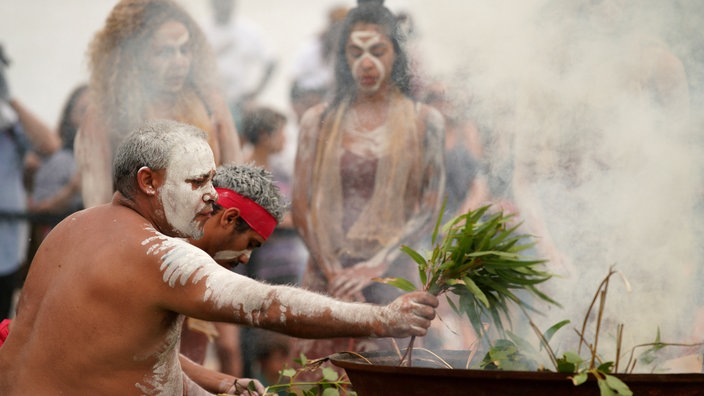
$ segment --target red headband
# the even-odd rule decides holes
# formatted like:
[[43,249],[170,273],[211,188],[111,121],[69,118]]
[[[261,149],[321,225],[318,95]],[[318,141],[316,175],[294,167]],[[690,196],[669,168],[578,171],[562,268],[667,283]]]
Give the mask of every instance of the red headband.
[[239,216],[256,232],[266,240],[270,236],[277,224],[276,219],[261,206],[252,200],[239,194],[232,190],[225,188],[215,187],[218,194],[217,204],[225,208],[236,208],[240,210]]

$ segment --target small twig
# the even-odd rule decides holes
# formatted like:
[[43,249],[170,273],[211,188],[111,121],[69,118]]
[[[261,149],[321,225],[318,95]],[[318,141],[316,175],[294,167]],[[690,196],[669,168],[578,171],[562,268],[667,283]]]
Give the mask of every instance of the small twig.
[[417,348],[417,350],[421,350],[426,352],[432,355],[433,356],[444,365],[448,368],[452,369],[453,368],[451,364],[450,364],[444,359],[432,351],[428,349],[424,348]]
[[628,373],[632,373],[634,370],[638,360],[637,358],[633,360],[632,365],[628,371]]
[[[650,342],[652,343],[639,344],[632,347],[629,360],[629,365],[628,363],[627,368],[631,365],[630,373],[635,369],[636,363],[638,359],[636,358],[634,359],[635,350],[638,348],[659,346],[666,347],[701,347],[704,343],[677,343],[655,342]],[[632,367],[631,362],[633,362]]]
[[[610,268],[609,272],[605,278],[603,279],[596,292],[585,315],[580,334],[585,334],[589,316],[599,296],[602,289],[609,279],[614,272],[613,268]],[[582,337],[578,346],[578,354],[581,353],[581,348],[585,341],[586,340]]]
[[603,316],[606,300],[608,288],[608,279],[604,286],[603,290],[600,294],[600,302],[596,325],[592,355],[589,368],[594,368],[594,365],[596,357],[597,349]]
[[623,333],[624,325],[622,324],[618,324],[617,326],[616,345],[616,353],[614,367],[614,372],[618,372],[618,367],[619,367],[621,351],[623,338]]
[[547,339],[546,339],[541,331],[528,314],[525,308],[519,305],[520,310],[521,310],[528,321],[533,331],[534,331],[540,342],[547,352],[552,363],[557,371],[558,365],[556,356],[549,343]]
[[465,367],[465,369],[469,369],[471,363],[478,350],[479,349],[477,345],[480,342],[477,338],[470,346],[470,353],[467,360]]
[[403,366],[406,361],[409,368],[410,367],[412,366],[412,354],[414,342],[416,337],[412,336],[411,338],[408,346],[405,353],[402,358],[399,364],[399,366]]
[[363,360],[368,364],[372,365],[373,363],[368,359],[362,355],[356,352],[351,351],[347,351],[346,353],[351,354]]
[[397,339],[391,338],[392,345],[397,356],[398,356],[399,360],[402,360],[402,357],[400,349],[396,340]]
[[584,343],[587,347],[592,355],[595,356],[599,364],[602,364],[603,362],[596,352],[595,348],[594,350],[592,344],[588,343],[586,339],[583,334],[582,334],[576,329],[574,329],[575,333],[577,334],[580,339],[580,342]]
[[542,333],[535,323],[529,318],[529,323],[531,327],[534,331],[538,337],[541,343],[547,352],[552,363],[556,370],[558,366],[557,359],[552,349]]

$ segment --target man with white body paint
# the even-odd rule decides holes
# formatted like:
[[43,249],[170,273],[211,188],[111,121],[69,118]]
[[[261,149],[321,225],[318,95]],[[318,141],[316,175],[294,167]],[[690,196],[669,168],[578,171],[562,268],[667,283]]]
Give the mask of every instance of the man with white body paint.
[[116,153],[113,176],[117,190],[111,203],[80,211],[60,223],[46,238],[37,252],[26,281],[11,332],[0,352],[0,394],[5,396],[59,394],[142,395],[192,395],[209,394],[182,373],[178,350],[183,315],[211,321],[221,321],[258,326],[300,337],[424,335],[433,318],[437,299],[426,293],[408,293],[386,306],[342,302],[296,288],[266,285],[231,272],[219,265],[205,252],[182,239],[202,237],[204,224],[211,215],[217,194],[211,182],[215,171],[214,159],[203,132],[193,127],[171,121],[151,121],[127,137]]

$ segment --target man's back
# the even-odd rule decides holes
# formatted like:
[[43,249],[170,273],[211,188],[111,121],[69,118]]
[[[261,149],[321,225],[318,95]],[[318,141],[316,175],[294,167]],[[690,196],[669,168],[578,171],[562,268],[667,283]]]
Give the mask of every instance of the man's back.
[[122,206],[110,204],[76,213],[58,225],[41,246],[34,260],[24,288],[10,337],[0,350],[0,393],[6,396],[24,394],[73,394],[79,389],[84,394],[131,394],[163,394],[176,395],[182,392],[181,370],[178,366],[178,346],[180,319],[178,315],[158,306],[158,288],[165,284],[153,280],[161,278],[157,256],[145,254],[147,248],[142,242],[155,234],[149,223],[135,211]]

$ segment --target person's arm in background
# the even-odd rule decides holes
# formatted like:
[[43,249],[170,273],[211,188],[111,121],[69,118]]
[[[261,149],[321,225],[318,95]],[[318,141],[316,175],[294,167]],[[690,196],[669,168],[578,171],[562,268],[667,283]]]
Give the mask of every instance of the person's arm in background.
[[240,346],[240,328],[230,323],[216,322],[214,324],[218,332],[218,336],[214,340],[216,354],[220,363],[220,371],[238,377],[242,375],[243,371],[242,352]]
[[192,361],[182,354],[179,357],[183,372],[194,382],[204,389],[215,394],[240,394],[243,389],[247,389],[252,380],[256,388],[262,396],[264,393],[264,387],[257,379],[238,378],[233,376],[209,369]]
[[80,191],[80,175],[76,172],[68,183],[63,186],[53,195],[42,201],[30,203],[30,209],[32,212],[43,213],[49,213],[60,214],[68,210],[76,193]]
[[80,179],[80,189],[84,207],[88,208],[110,202],[113,193],[112,178],[112,155],[108,141],[107,132],[98,119],[97,112],[93,107],[89,106],[76,136],[74,144],[74,155]]
[[8,104],[17,115],[18,121],[21,125],[26,135],[36,151],[40,154],[45,155],[49,155],[58,150],[61,145],[59,135],[38,117],[28,109],[19,101],[11,95],[9,85],[6,78],[5,71],[8,61],[5,57],[2,47],[0,47],[0,102],[4,102]]
[[58,134],[54,131],[38,117],[15,98],[10,98],[8,102],[10,106],[17,114],[19,123],[21,124],[24,132],[32,144],[32,146],[38,153],[46,156],[51,154],[60,148],[61,142]]
[[216,92],[212,92],[208,99],[209,104],[212,111],[217,133],[218,143],[220,151],[219,156],[221,164],[236,163],[241,163],[243,160],[239,139],[235,124],[232,116],[222,95]]

